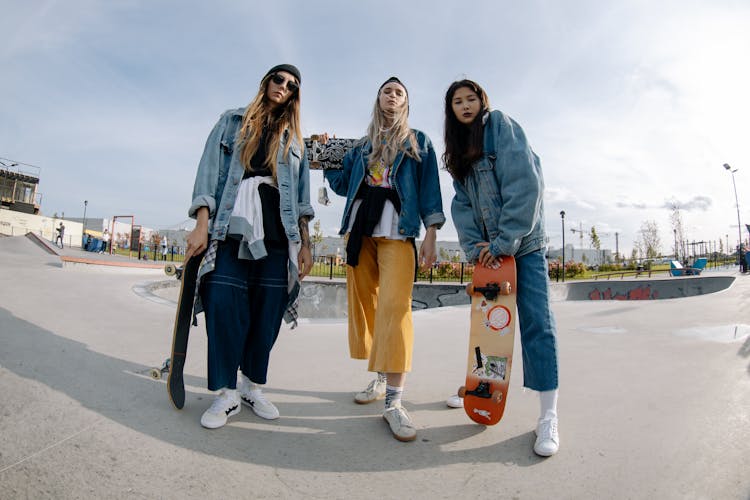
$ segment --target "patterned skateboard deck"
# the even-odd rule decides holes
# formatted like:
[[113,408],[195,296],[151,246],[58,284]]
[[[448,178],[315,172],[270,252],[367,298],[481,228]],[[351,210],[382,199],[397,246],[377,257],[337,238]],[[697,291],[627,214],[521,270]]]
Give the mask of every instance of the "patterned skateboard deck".
[[467,292],[471,297],[471,318],[467,370],[465,386],[459,387],[459,396],[464,397],[464,410],[471,419],[478,423],[486,425],[494,425],[502,418],[507,400],[514,345],[516,308],[516,273],[515,258],[503,256],[500,269],[495,270],[479,265],[475,267],[471,283],[467,287]]
[[311,170],[316,170],[339,169],[343,168],[343,159],[347,152],[352,149],[359,139],[345,138],[329,138],[325,144],[320,143],[316,134],[310,137],[305,139],[305,143],[307,155]]

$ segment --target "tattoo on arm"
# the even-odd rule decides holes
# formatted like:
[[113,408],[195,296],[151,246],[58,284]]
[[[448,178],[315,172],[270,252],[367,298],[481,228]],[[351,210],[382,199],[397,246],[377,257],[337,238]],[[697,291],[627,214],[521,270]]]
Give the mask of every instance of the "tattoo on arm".
[[302,247],[311,248],[311,243],[309,233],[309,229],[308,225],[309,219],[308,217],[302,217],[299,221],[299,227]]

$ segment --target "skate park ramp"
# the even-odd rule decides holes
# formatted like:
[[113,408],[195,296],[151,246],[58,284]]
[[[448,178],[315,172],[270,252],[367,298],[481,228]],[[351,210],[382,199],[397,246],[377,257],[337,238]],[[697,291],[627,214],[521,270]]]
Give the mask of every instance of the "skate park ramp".
[[471,422],[463,411],[448,409],[444,402],[466,379],[469,306],[437,307],[414,311],[414,358],[402,399],[418,431],[416,442],[396,442],[382,417],[383,401],[359,406],[351,399],[373,379],[366,362],[349,358],[346,321],[302,320],[296,330],[284,325],[272,352],[265,394],[282,413],[278,421],[261,420],[246,406],[221,429],[204,430],[198,421],[215,396],[206,389],[207,343],[203,317],[191,332],[185,369],[186,405],[179,412],[169,403],[165,381],[148,377],[149,368],[160,366],[170,351],[175,305],[154,302],[134,293],[136,286],[166,279],[159,269],[117,273],[94,266],[61,267],[34,243],[0,240],[0,498],[11,500],[31,498],[240,498],[425,499],[480,497],[535,499],[747,499],[750,488],[747,460],[750,424],[750,277],[737,274],[731,286],[719,292],[671,300],[611,301],[560,300],[551,305],[558,326],[561,452],[546,460],[532,453],[540,397],[524,387],[523,358],[518,334],[505,416],[499,424],[488,428]]
[[[557,300],[571,300],[575,301],[588,300],[652,300],[682,298],[715,293],[726,289],[731,286],[736,277],[730,275],[710,276],[703,275],[674,278],[600,281],[591,280],[566,283],[562,289],[557,291]],[[565,294],[562,298],[559,293]]]

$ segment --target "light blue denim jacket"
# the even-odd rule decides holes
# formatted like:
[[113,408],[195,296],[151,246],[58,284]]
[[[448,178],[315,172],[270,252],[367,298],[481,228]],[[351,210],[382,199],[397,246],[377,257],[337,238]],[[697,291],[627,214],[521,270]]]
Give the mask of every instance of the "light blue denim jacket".
[[[426,228],[434,224],[439,230],[446,220],[442,210],[442,200],[438,174],[437,158],[431,142],[427,135],[420,131],[412,129],[416,136],[421,161],[417,161],[401,152],[397,154],[394,165],[389,174],[389,180],[397,192],[401,205],[398,223],[398,232],[408,238],[417,238],[420,233],[420,219]],[[349,226],[352,206],[360,186],[365,180],[368,156],[372,150],[369,140],[362,138],[343,158],[343,168],[326,170],[324,174],[334,192],[341,196],[346,196],[346,202],[339,234],[345,234]]]
[[[209,207],[209,228],[210,240],[222,241],[226,238],[231,215],[237,196],[240,183],[244,173],[244,167],[240,161],[240,150],[236,136],[241,124],[245,108],[239,108],[224,112],[209,135],[197,170],[189,216],[196,219],[198,208]],[[295,138],[286,133],[282,137],[277,158],[277,179],[280,196],[280,216],[287,237],[290,241],[297,242],[301,241],[298,223],[301,217],[306,216],[312,219],[315,213],[310,203],[310,194],[309,167],[303,145],[298,144]],[[263,245],[251,250],[253,258],[260,258],[266,255]],[[213,270],[209,263],[199,271],[199,278]],[[295,274],[291,278],[296,284],[298,280],[296,262],[289,270]],[[284,156],[286,140],[292,140],[288,156]],[[295,286],[294,297],[290,296],[290,304],[296,297],[296,292],[299,287]]]
[[[203,155],[200,161],[195,181],[189,216],[195,218],[199,208],[205,206],[209,208],[209,231],[211,239],[222,240],[226,238],[230,217],[244,172],[244,167],[240,161],[238,144],[235,144],[237,132],[240,126],[245,109],[239,108],[224,112],[207,139]],[[304,145],[300,145],[293,137],[288,156],[284,157],[283,153],[288,136],[285,132],[280,145],[277,158],[278,163],[277,178],[280,195],[281,220],[289,241],[300,241],[300,237],[298,224],[300,217],[307,216],[311,218],[315,215],[310,202],[309,164],[304,151]]]
[[481,159],[475,163],[469,175],[462,181],[454,180],[455,195],[452,202],[451,211],[454,224],[457,230],[461,246],[469,262],[476,262],[481,248],[476,247],[477,243],[490,242],[489,250],[494,256],[506,255],[519,257],[545,247],[545,237],[543,200],[544,184],[539,157],[532,150],[520,125],[502,112],[495,110],[486,115],[484,129],[484,153]]

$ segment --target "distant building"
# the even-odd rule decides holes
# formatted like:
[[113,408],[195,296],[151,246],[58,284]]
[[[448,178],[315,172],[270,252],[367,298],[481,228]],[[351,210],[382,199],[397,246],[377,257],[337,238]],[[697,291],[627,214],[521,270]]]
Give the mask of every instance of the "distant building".
[[29,214],[39,214],[41,199],[41,194],[36,192],[39,182],[39,168],[26,165],[20,165],[16,163],[7,164],[4,162],[0,161],[0,208],[16,211]]
[[[572,245],[565,245],[565,262],[581,262],[589,266],[614,263],[614,256],[611,250],[607,249],[595,250],[597,249],[586,249],[576,248]],[[548,259],[553,260],[558,260],[562,259],[562,248],[549,247],[547,253]]]

